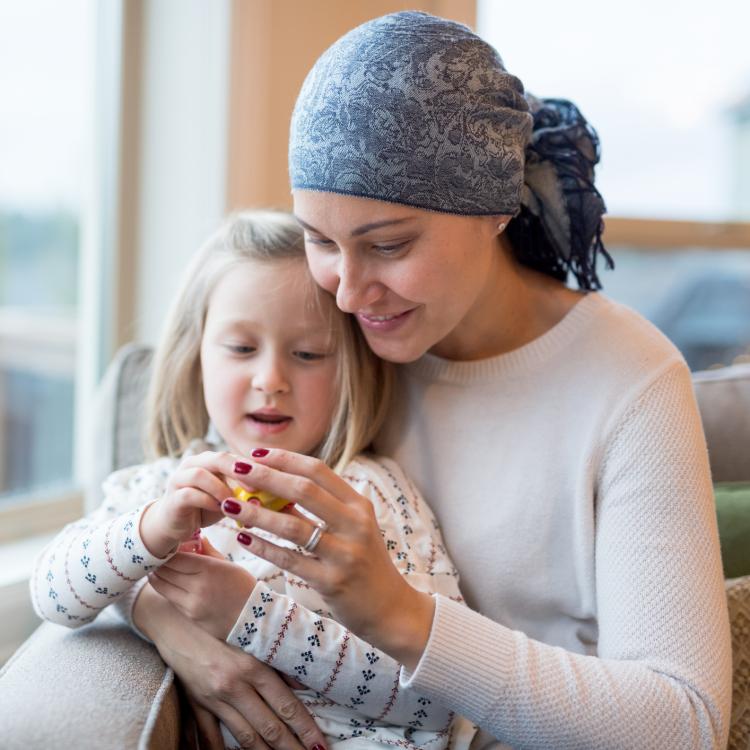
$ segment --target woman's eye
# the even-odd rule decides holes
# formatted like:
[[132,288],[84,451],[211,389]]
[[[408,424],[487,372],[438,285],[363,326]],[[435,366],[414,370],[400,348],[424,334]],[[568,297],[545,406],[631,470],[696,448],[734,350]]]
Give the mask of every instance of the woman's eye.
[[378,245],[376,244],[372,246],[374,250],[381,254],[385,255],[394,254],[403,249],[408,245],[408,241],[404,241],[399,243],[387,245]]
[[334,245],[333,241],[326,239],[317,237],[313,237],[306,235],[304,240],[308,243],[326,247]]

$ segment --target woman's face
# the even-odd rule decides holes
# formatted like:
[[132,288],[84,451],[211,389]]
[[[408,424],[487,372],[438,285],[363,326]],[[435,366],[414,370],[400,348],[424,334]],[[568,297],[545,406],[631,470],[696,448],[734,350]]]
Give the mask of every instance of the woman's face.
[[497,241],[499,217],[469,217],[433,212],[393,203],[323,192],[294,191],[294,212],[305,230],[305,248],[311,272],[321,286],[335,296],[340,309],[355,315],[372,350],[382,358],[395,362],[411,362],[428,351],[450,359],[472,359],[467,343],[485,327],[498,324],[492,320],[500,254]]

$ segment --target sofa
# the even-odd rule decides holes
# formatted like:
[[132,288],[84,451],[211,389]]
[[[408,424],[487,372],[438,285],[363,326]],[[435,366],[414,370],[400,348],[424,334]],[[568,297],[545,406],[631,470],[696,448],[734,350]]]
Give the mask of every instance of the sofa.
[[[4,750],[67,746],[82,750],[89,748],[136,748],[140,750],[167,750],[180,746],[180,694],[172,674],[155,651],[105,612],[95,622],[73,631],[48,623],[42,624],[0,671],[0,743]],[[95,440],[97,461],[87,482],[88,508],[93,508],[101,481],[111,470],[141,461],[140,427],[151,354],[149,347],[130,345],[121,350],[106,373],[95,408],[96,420]],[[694,386],[705,429],[713,475],[716,482],[750,482],[750,364],[740,364],[718,370],[694,374]],[[733,705],[729,749],[750,750],[750,575],[726,581],[727,598],[732,625],[733,665]]]

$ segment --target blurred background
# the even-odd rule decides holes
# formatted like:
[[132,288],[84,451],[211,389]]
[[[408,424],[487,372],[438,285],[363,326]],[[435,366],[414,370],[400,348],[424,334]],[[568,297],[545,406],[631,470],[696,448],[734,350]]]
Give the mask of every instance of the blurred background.
[[365,20],[400,9],[420,9],[466,22],[498,49],[507,66],[536,96],[572,98],[599,132],[603,155],[596,179],[609,207],[605,239],[617,270],[601,272],[605,293],[645,314],[679,346],[693,371],[750,359],[750,56],[746,40],[750,11],[747,0],[716,0],[711,4],[670,0],[633,0],[629,3],[539,0],[533,5],[496,0],[426,0],[422,2],[319,0],[0,0],[0,570],[13,581],[49,529],[81,514],[81,486],[87,464],[87,432],[96,387],[115,351],[128,341],[155,343],[183,264],[228,210],[245,206],[290,207],[285,158],[289,116],[304,75],[320,53],[341,34]]

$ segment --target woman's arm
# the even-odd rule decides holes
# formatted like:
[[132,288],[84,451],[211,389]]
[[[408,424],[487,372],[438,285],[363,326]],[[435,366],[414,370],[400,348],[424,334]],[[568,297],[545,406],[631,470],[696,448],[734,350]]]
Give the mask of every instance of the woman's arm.
[[[133,624],[154,643],[163,659],[176,673],[191,699],[224,723],[242,747],[264,750],[275,748],[282,750],[325,750],[325,739],[312,717],[275,670],[252,657],[214,638],[181,614],[149,585],[145,585],[135,603],[133,610]],[[219,736],[204,712],[200,717],[202,733],[213,740],[216,748],[224,748],[214,740]]]
[[[393,565],[378,553],[373,522],[363,505],[317,465],[274,449],[253,464],[253,481],[258,487],[298,499],[298,503],[330,523],[313,559],[281,550],[253,537],[251,550],[308,582],[322,594],[336,618],[406,663],[413,673],[401,676],[405,683],[444,703],[509,745],[541,747],[674,748],[715,748],[726,744],[731,698],[731,660],[728,621],[706,449],[689,375],[682,362],[664,371],[620,416],[602,459],[596,499],[596,580],[599,633],[599,656],[585,656],[541,643],[437,596],[434,614],[420,615],[419,632],[428,618],[429,638],[409,646],[389,631],[405,601],[403,591],[390,598]],[[243,508],[240,517],[245,525],[266,528],[303,545],[310,530],[288,524],[284,534],[261,508]]]
[[[357,636],[330,616],[325,602],[302,581],[287,574],[287,597],[261,584],[256,585],[244,610],[232,631],[229,641],[289,674],[338,703],[354,707],[365,716],[423,730],[442,730],[450,721],[453,714],[440,703],[416,690],[404,689],[399,683],[401,665],[395,658]],[[440,594],[456,601],[462,601],[456,571],[447,554],[434,516],[395,462],[385,459],[357,458],[342,475],[349,485],[372,505],[379,530],[379,541],[405,586],[423,594],[432,608],[432,594]]]

